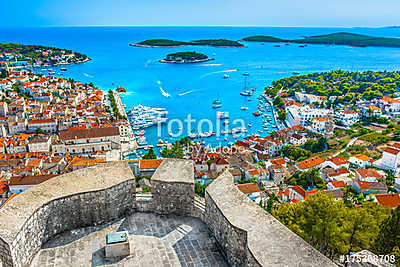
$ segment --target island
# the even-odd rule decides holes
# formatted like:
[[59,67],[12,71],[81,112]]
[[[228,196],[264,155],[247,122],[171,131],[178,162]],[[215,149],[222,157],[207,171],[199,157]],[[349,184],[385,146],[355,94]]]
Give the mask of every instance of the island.
[[209,58],[206,54],[198,53],[193,51],[189,51],[187,52],[180,52],[168,54],[165,59],[159,60],[159,62],[164,63],[183,64],[198,63],[207,61],[211,60],[215,60],[213,58]]
[[252,36],[244,38],[240,41],[255,42],[284,42],[285,40],[271,36],[257,35],[256,36]]
[[359,47],[366,47],[370,46],[379,47],[400,47],[400,38],[377,37],[365,35],[343,32],[329,34],[307,37],[299,39],[289,40],[282,39],[270,36],[256,35],[258,36],[250,36],[242,39],[243,41],[254,42],[282,42],[304,44],[315,44],[338,45],[345,45]]
[[207,39],[203,40],[185,41],[178,41],[166,39],[149,39],[151,40],[146,40],[141,42],[135,43],[130,44],[130,46],[141,47],[168,47],[191,46],[203,46],[224,47],[244,47],[244,45],[236,41],[224,39]]
[[75,64],[85,62],[91,60],[87,55],[77,52],[71,50],[51,47],[39,45],[32,45],[16,44],[12,43],[6,44],[0,43],[0,60],[7,60],[7,58],[11,58],[14,61],[23,62],[27,65],[30,65],[34,67],[39,67],[45,65],[60,65]]

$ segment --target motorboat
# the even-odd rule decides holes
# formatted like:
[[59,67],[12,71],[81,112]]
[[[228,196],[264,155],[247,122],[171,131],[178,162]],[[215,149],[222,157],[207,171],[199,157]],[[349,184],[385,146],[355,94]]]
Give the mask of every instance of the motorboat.
[[222,103],[221,100],[217,99],[213,101],[212,104],[212,108],[216,109],[222,107]]

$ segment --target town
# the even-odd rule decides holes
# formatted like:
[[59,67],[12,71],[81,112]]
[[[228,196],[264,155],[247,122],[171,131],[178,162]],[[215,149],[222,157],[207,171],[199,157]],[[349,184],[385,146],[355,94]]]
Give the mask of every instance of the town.
[[[400,99],[395,91],[376,97],[365,96],[359,99],[350,96],[344,101],[337,96],[324,96],[311,90],[306,91],[293,84],[282,86],[278,83],[268,88],[260,97],[273,103],[279,118],[279,128],[266,136],[250,135],[228,147],[212,148],[198,141],[185,137],[178,141],[166,145],[158,157],[150,146],[142,157],[126,160],[134,170],[139,194],[152,194],[149,179],[165,158],[183,158],[193,160],[195,168],[195,191],[197,196],[204,197],[205,188],[227,170],[233,175],[237,188],[252,200],[279,219],[292,230],[307,240],[293,222],[289,222],[285,214],[287,206],[316,201],[345,203],[349,208],[372,205],[383,214],[382,218],[372,218],[376,226],[389,216],[390,210],[400,206]],[[63,174],[79,169],[124,159],[124,155],[137,147],[135,136],[117,90],[103,91],[91,83],[82,83],[71,79],[32,73],[30,68],[51,61],[34,59],[19,53],[1,52],[0,57],[1,78],[0,83],[0,198],[0,209],[11,199],[31,187]],[[66,57],[53,57],[50,50],[34,51],[54,60],[53,64],[64,64],[76,62],[73,53]],[[323,254],[337,255],[346,251],[323,248]],[[25,64],[19,64],[19,58],[23,58]],[[372,236],[365,246],[369,247]]]

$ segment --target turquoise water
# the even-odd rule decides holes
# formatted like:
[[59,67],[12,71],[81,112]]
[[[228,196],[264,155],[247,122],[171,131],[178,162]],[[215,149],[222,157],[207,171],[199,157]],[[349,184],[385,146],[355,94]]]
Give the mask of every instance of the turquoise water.
[[[63,27],[61,28],[14,28],[0,29],[0,42],[7,42],[48,45],[67,48],[87,54],[93,61],[78,65],[69,66],[65,76],[84,82],[92,82],[105,90],[119,86],[125,87],[128,91],[123,100],[128,109],[134,105],[141,104],[157,107],[165,107],[169,111],[168,118],[184,119],[189,112],[194,120],[209,119],[215,122],[215,111],[211,107],[212,101],[218,97],[222,100],[223,107],[218,111],[228,111],[230,115],[230,122],[237,118],[244,118],[247,123],[252,123],[250,133],[261,129],[262,120],[253,116],[252,112],[257,110],[257,97],[262,91],[264,87],[271,84],[273,80],[289,76],[294,72],[307,73],[340,69],[356,71],[369,70],[400,70],[400,49],[390,48],[359,48],[343,46],[310,45],[302,49],[293,44],[276,48],[274,44],[246,43],[247,48],[185,47],[175,48],[144,48],[130,47],[129,43],[155,38],[166,38],[180,40],[188,40],[210,38],[223,38],[236,40],[251,35],[260,34],[271,35],[284,38],[292,38],[343,31],[380,36],[400,37],[400,28],[357,28],[345,29],[323,28],[274,28],[252,27]],[[179,65],[158,63],[166,54],[178,51],[198,51],[216,59],[205,63],[189,65]],[[244,84],[242,72],[249,72],[248,86],[258,88],[249,103],[245,97],[238,95]],[[146,130],[149,143],[157,143],[157,129],[153,127]],[[216,146],[221,142],[212,137],[206,141]],[[168,99],[161,94],[160,86],[172,96]],[[165,126],[161,133],[163,139],[169,139]],[[239,110],[242,105],[249,106],[249,111]],[[223,79],[223,73],[229,73],[230,79]],[[193,91],[183,96],[177,94],[189,91]],[[227,142],[234,140],[231,135]],[[207,131],[206,123],[202,131]],[[179,125],[174,124],[175,131]],[[238,69],[241,71],[229,71]]]

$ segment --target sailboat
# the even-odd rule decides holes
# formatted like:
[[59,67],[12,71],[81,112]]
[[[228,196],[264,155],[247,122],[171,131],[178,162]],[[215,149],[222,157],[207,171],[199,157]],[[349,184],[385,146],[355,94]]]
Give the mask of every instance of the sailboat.
[[253,90],[251,89],[247,89],[247,76],[245,76],[244,83],[244,91],[240,92],[240,95],[245,96],[252,96],[253,92]]

